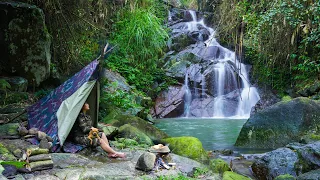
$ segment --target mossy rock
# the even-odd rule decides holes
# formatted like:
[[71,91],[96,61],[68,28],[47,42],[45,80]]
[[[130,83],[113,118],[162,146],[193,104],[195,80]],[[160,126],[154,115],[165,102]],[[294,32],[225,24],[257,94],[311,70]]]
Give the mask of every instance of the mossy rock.
[[138,129],[145,134],[150,137],[154,142],[154,140],[158,140],[169,137],[168,136],[168,135],[152,125],[148,122],[138,117],[129,115],[118,115],[114,117],[110,122],[113,126],[119,127],[126,124],[129,124],[134,127]]
[[235,145],[240,147],[253,148],[265,148],[265,149],[282,147],[290,143],[295,142],[299,142],[303,136],[310,132],[317,131],[319,127],[320,121],[320,101],[316,101],[306,98],[300,98],[302,97],[286,101],[282,101],[266,109],[259,111],[252,115],[248,121],[244,124],[238,137]]
[[118,115],[122,114],[122,111],[121,113],[120,109],[113,107],[112,108],[108,108],[110,112],[109,113],[108,115],[103,118],[102,122],[108,124],[112,123]]
[[286,175],[281,175],[277,176],[274,180],[293,180],[297,179],[293,176],[289,174],[284,174]]
[[223,180],[250,180],[250,178],[240,175],[234,172],[229,171],[225,171],[223,174]]
[[214,159],[210,161],[209,166],[211,171],[215,173],[219,173],[221,174],[225,172],[226,171],[230,171],[230,169],[228,163],[221,159]]
[[19,134],[18,131],[19,124],[17,123],[9,123],[7,124],[1,125],[0,128],[0,136],[14,136]]
[[15,156],[11,153],[9,151],[4,145],[0,143],[0,162],[1,160],[8,161],[12,161],[16,160]]
[[186,157],[202,162],[208,160],[208,155],[206,151],[204,149],[200,140],[194,137],[171,137],[173,138],[168,138],[161,140],[165,144],[169,144],[169,147],[172,152],[182,156]]
[[138,143],[143,144],[153,145],[153,141],[145,134],[141,131],[135,127],[134,127],[129,124],[127,124],[120,127],[119,128],[119,133],[120,137],[122,137],[136,140]]

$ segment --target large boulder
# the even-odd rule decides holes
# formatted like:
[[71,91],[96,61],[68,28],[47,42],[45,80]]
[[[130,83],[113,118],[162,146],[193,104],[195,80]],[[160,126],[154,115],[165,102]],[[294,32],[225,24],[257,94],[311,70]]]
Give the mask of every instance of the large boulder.
[[126,124],[129,124],[145,134],[153,140],[153,141],[162,139],[168,137],[168,135],[152,125],[148,122],[138,117],[133,116],[129,115],[118,115],[109,121],[110,124],[111,122],[114,126],[119,127]]
[[183,156],[199,161],[205,161],[208,159],[208,155],[206,151],[204,149],[200,140],[194,137],[171,137],[173,138],[168,138],[161,140],[165,143],[163,144],[168,144],[172,152],[179,155]]
[[145,134],[135,127],[134,127],[129,124],[122,125],[124,126],[119,127],[119,134],[120,136],[125,138],[134,139],[141,144],[153,145],[153,143],[151,139]]
[[45,25],[45,19],[43,11],[38,7],[23,3],[11,2],[0,2],[0,17],[1,21],[0,28],[0,53],[2,57],[0,64],[0,72],[14,75],[18,75],[27,79],[29,83],[36,85],[36,86],[49,77],[50,73],[50,63],[51,59],[50,48],[51,43],[50,36]]
[[260,159],[253,163],[252,168],[252,170],[254,174],[258,179],[262,180],[273,179],[280,175],[289,174],[296,177],[297,173],[295,168],[295,164],[299,161],[297,153],[288,148],[281,148],[267,153]]
[[275,148],[282,147],[292,142],[299,142],[302,136],[314,131],[317,132],[318,127],[320,123],[320,105],[319,101],[314,101],[307,98],[298,98],[288,101],[282,101],[266,109],[259,111],[252,115],[248,121],[244,125],[238,137],[235,145],[239,147],[260,148]]
[[171,86],[165,91],[161,92],[161,94],[157,97],[155,101],[155,105],[153,109],[151,109],[151,113],[153,117],[158,118],[164,118],[177,117],[183,114],[184,110],[184,105],[185,87],[183,86]]

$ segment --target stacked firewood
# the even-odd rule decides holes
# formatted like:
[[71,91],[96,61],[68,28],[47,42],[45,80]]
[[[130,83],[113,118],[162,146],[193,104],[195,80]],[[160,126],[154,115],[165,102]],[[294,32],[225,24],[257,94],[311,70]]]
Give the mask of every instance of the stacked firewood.
[[41,170],[49,169],[53,168],[53,162],[50,154],[49,153],[50,149],[52,146],[53,139],[45,133],[41,131],[40,131],[36,128],[32,128],[28,130],[25,126],[20,126],[18,130],[20,135],[26,139],[35,137],[40,142],[38,146],[27,148],[25,152],[24,152],[21,160],[26,162],[25,168],[22,169],[27,172],[31,172]]
[[49,150],[47,149],[37,147],[33,148],[28,148],[24,154],[23,155],[22,160],[24,160],[26,162],[25,169],[27,172],[31,172],[40,170],[44,170],[53,168],[53,163],[51,155],[49,154]]

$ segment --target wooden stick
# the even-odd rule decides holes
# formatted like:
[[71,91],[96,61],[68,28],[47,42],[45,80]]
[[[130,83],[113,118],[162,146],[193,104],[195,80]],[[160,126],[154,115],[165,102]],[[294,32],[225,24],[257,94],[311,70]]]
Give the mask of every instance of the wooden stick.
[[32,171],[42,170],[49,169],[53,168],[53,161],[51,160],[44,160],[46,161],[41,161],[33,162],[29,163],[30,169]]
[[47,149],[42,149],[38,147],[36,148],[28,148],[27,150],[27,154],[29,157],[33,155],[44,154],[48,154],[49,152],[49,150]]
[[22,115],[26,113],[27,111],[27,109],[24,109],[24,110],[12,118],[5,123],[8,123],[12,121]]
[[36,155],[29,157],[29,161],[30,163],[33,162],[39,161],[52,160],[51,155],[49,154],[38,154],[40,155]]

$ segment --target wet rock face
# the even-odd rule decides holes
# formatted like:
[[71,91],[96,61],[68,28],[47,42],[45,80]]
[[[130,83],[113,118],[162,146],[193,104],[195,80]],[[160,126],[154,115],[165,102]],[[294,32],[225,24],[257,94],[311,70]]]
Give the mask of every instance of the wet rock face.
[[176,117],[177,117],[183,114],[184,110],[184,102],[183,104],[184,99],[185,91],[184,87],[180,86],[170,86],[168,90],[163,92],[157,97],[155,106],[151,111],[152,116],[157,118]]
[[37,86],[50,75],[50,61],[51,57],[50,50],[51,40],[46,28],[44,15],[41,9],[24,3],[6,2],[0,2],[0,55],[1,53],[0,70],[0,74],[18,75],[27,79],[29,83],[31,83]]

